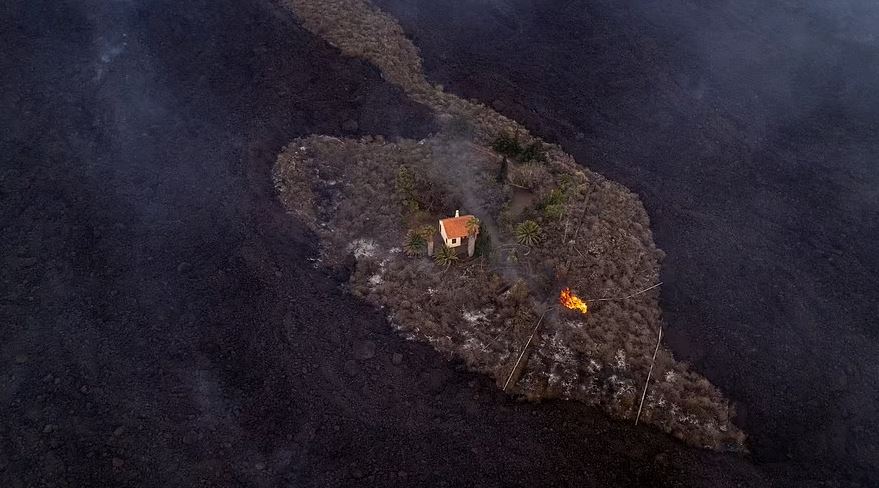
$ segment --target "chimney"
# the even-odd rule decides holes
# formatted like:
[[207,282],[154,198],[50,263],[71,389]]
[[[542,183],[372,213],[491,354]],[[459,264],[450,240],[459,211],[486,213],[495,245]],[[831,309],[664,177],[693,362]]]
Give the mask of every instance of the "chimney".
[[455,217],[459,217],[460,216],[459,211],[460,210],[456,210],[455,213]]

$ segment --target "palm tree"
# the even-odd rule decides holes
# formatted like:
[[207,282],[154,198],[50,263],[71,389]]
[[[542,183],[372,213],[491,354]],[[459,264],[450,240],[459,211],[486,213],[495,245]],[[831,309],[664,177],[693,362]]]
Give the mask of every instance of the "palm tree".
[[410,229],[406,235],[404,243],[404,249],[407,255],[411,257],[419,255],[422,251],[423,247],[425,244],[425,240],[421,233],[415,231]]
[[421,236],[427,245],[427,255],[432,257],[434,250],[434,238],[437,231],[435,227],[431,225],[426,225],[421,228],[419,232]]
[[515,227],[515,234],[516,240],[521,244],[528,246],[534,246],[540,241],[541,235],[541,228],[534,220],[526,220]]
[[480,223],[479,219],[475,217],[471,217],[465,224],[467,230],[468,236],[468,256],[472,257],[475,251],[475,246],[477,237],[479,233],[480,227]]
[[443,245],[444,246],[440,249],[435,257],[435,262],[439,265],[447,268],[459,259],[454,249]]

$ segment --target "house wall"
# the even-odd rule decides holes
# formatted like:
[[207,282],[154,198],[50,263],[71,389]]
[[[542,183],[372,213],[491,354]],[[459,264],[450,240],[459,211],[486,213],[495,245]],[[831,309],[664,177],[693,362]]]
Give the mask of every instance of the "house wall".
[[440,221],[439,227],[441,236],[446,247],[456,247],[461,246],[463,242],[463,238],[456,238],[456,242],[449,238],[444,227]]

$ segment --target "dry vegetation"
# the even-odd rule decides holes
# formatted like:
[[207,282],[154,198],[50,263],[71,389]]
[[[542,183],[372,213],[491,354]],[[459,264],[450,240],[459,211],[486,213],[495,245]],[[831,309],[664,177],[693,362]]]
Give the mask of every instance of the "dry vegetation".
[[[619,418],[634,418],[662,321],[656,289],[627,300],[594,300],[624,296],[656,284],[662,253],[653,243],[646,214],[638,198],[625,188],[583,168],[556,146],[544,144],[516,123],[482,105],[464,101],[427,83],[417,51],[393,19],[362,0],[309,1],[286,0],[305,26],[345,52],[374,62],[389,81],[401,86],[414,99],[434,109],[440,121],[441,133],[423,141],[387,141],[375,136],[352,141],[317,135],[293,141],[278,158],[274,178],[285,205],[320,236],[322,259],[327,266],[351,266],[350,292],[388,311],[389,320],[408,338],[425,341],[504,383],[541,313],[550,310],[517,372],[511,389],[532,398],[576,399],[600,407]],[[640,419],[690,443],[717,449],[743,449],[744,435],[730,422],[731,410],[717,388],[676,360],[666,348],[660,348]],[[443,252],[437,236],[424,235],[425,226],[435,228],[437,219],[451,215],[457,209],[477,215],[482,221],[476,256],[441,264],[426,256],[425,240],[437,239],[438,256]],[[560,287],[571,287],[590,304],[587,315],[554,307]]]

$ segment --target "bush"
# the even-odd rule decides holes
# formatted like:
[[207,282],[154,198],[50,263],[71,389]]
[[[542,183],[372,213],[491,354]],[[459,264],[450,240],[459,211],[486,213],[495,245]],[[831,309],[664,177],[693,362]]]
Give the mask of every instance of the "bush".
[[551,178],[545,167],[534,163],[525,163],[527,164],[516,165],[508,169],[510,183],[516,186],[530,190],[536,190],[545,182]]
[[407,166],[401,166],[397,174],[395,182],[396,189],[402,205],[410,214],[420,210],[421,206],[416,193],[416,177],[414,171]]
[[543,145],[540,141],[536,141],[524,147],[521,144],[518,139],[518,135],[512,137],[507,134],[503,134],[492,142],[492,149],[499,154],[503,156],[508,157],[522,163],[535,162],[545,163],[547,159],[546,152]]
[[545,217],[550,220],[559,220],[564,216],[566,209],[565,205],[569,199],[568,190],[562,186],[557,188],[552,189],[541,201],[538,208],[542,210]]
[[418,256],[423,252],[426,245],[426,240],[424,235],[420,232],[410,229],[407,233],[405,238],[403,247],[407,255],[411,257]]
[[526,220],[515,227],[515,234],[516,240],[521,244],[529,246],[533,246],[540,242],[542,232],[540,227],[534,220]]
[[437,264],[446,268],[447,268],[459,260],[459,259],[455,250],[444,245],[439,249],[434,259]]
[[545,196],[541,202],[541,207],[563,204],[568,201],[568,193],[566,189],[560,187],[553,189]]
[[549,220],[561,220],[565,213],[565,206],[561,204],[554,204],[550,205],[543,206],[543,212],[545,217]]
[[537,141],[527,146],[524,150],[521,151],[519,159],[523,162],[546,162],[546,155],[541,142]]
[[433,225],[424,225],[417,230],[418,234],[426,241],[432,240],[437,233],[437,228]]
[[499,154],[515,159],[522,155],[523,149],[518,140],[517,136],[512,137],[507,134],[501,134],[492,144],[492,149]]

